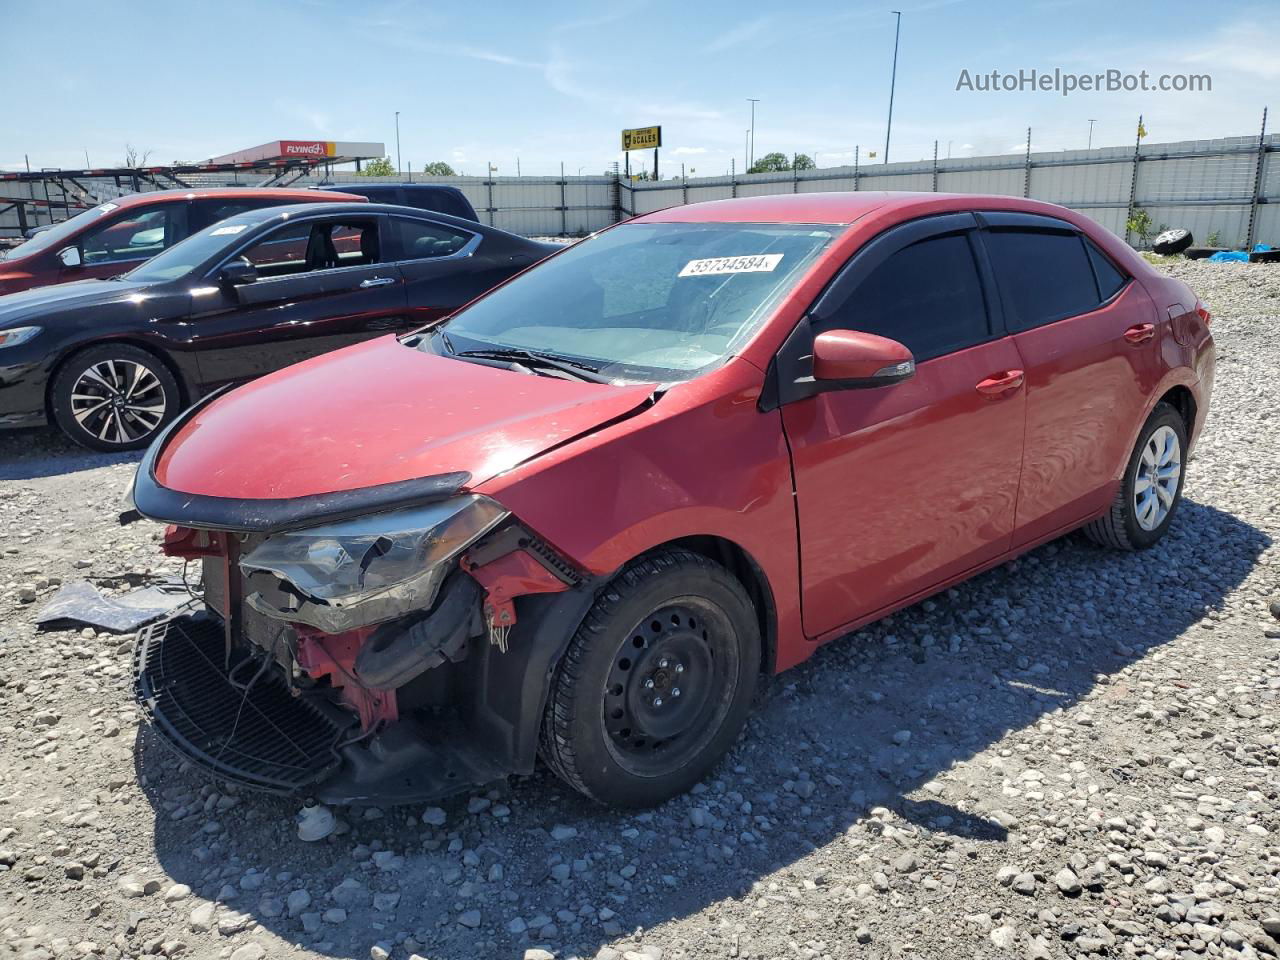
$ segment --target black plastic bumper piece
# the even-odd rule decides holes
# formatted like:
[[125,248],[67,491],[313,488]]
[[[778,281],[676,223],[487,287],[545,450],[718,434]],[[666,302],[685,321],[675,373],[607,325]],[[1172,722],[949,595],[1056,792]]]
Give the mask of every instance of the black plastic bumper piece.
[[339,765],[338,742],[348,732],[340,717],[305,698],[293,696],[277,667],[250,657],[244,648],[233,648],[229,665],[224,665],[225,649],[222,623],[212,616],[180,616],[151,626],[140,633],[134,656],[135,696],[163,741],[183,758],[217,776],[252,789],[283,794],[299,792],[325,778]]
[[511,771],[480,748],[475,736],[456,722],[431,723],[414,719],[403,719],[370,740],[349,745],[342,750],[343,763],[339,770],[310,792],[322,802],[336,804],[384,804],[389,805],[436,801],[468,789],[483,786],[506,777]]

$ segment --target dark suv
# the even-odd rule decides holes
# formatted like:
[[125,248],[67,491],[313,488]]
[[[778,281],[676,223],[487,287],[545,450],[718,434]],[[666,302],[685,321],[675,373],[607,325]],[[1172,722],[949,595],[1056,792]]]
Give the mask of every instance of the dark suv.
[[473,207],[459,188],[435,184],[389,183],[349,184],[332,185],[325,188],[365,197],[373,202],[412,207],[423,210],[441,213],[474,221],[479,219]]

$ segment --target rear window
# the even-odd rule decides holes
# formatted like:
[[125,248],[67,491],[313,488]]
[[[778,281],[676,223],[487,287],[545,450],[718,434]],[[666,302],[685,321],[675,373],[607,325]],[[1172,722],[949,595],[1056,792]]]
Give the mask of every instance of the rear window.
[[1092,242],[1086,239],[1085,244],[1094,269],[1101,301],[1109,300],[1113,296],[1124,286],[1128,279]]
[[1019,332],[1092,310],[1101,302],[1091,263],[1082,238],[1075,233],[1008,229],[992,229],[985,235],[993,267],[1009,313],[1006,320],[1010,332]]

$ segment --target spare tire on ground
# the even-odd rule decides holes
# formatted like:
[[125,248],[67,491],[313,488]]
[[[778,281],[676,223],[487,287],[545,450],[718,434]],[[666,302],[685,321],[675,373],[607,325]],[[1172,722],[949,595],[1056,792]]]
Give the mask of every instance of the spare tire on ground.
[[1184,258],[1192,260],[1210,258],[1214,253],[1227,251],[1230,248],[1222,247],[1199,247],[1193,246],[1185,249],[1183,252]]
[[1153,252],[1163,255],[1170,255],[1180,253],[1193,243],[1193,237],[1190,231],[1183,229],[1171,229],[1162,232],[1155,237],[1152,246]]

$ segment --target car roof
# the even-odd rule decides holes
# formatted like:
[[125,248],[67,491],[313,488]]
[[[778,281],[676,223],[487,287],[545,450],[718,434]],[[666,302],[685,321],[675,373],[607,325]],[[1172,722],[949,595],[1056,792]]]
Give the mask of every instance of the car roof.
[[390,183],[379,182],[366,184],[349,184],[343,185],[339,188],[366,191],[378,191],[402,189],[420,191],[438,191],[461,192],[459,188],[454,185],[410,183],[406,182],[398,183]]
[[124,195],[109,201],[123,208],[148,205],[178,198],[195,199],[217,199],[221,198],[238,199],[281,199],[282,203],[305,201],[314,201],[317,197],[334,201],[364,202],[364,198],[357,195],[331,191],[319,191],[310,189],[278,188],[225,187],[221,188],[179,188]]
[[[919,192],[852,191],[771,195],[710,201],[668,208],[635,218],[632,222],[735,223],[803,223],[848,225],[874,211],[889,213],[896,209],[907,210],[942,200],[964,200],[966,206],[976,209],[993,202],[1003,209],[1009,209],[1014,198],[979,195]],[[1041,212],[1041,206],[1028,201],[1022,205],[1029,211]]]
[[236,215],[231,219],[261,222],[277,218],[283,219],[305,215],[316,217],[349,213],[367,215],[371,213],[394,214],[431,219],[458,226],[471,232],[480,232],[482,226],[476,222],[447,214],[408,206],[367,202],[364,198],[358,198],[358,202],[294,203],[254,209]]

